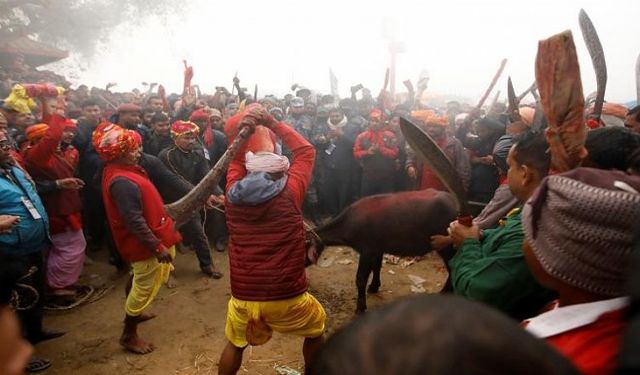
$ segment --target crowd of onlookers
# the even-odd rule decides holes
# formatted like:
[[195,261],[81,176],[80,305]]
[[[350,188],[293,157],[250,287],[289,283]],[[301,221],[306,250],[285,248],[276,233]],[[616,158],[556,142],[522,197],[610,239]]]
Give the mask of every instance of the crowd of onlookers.
[[[164,87],[149,83],[143,91],[115,92],[113,83],[103,89],[81,85],[72,90],[62,77],[25,68],[0,68],[0,92],[5,99],[0,107],[0,246],[2,273],[31,285],[39,297],[31,305],[25,296],[19,311],[26,339],[34,343],[61,335],[41,327],[44,303],[57,305],[74,302],[81,290],[77,285],[87,250],[109,248],[110,260],[117,268],[125,268],[106,224],[100,181],[104,162],[98,155],[93,144],[94,130],[105,120],[140,134],[144,152],[140,163],[166,203],[177,201],[200,182],[227,149],[226,121],[256,101],[274,117],[292,127],[317,149],[313,176],[305,197],[304,216],[318,224],[337,215],[357,199],[376,194],[431,188],[446,191],[436,172],[422,161],[407,145],[400,128],[400,117],[410,118],[430,135],[457,171],[479,214],[472,229],[452,224],[449,235],[431,239],[436,249],[452,246],[458,250],[448,261],[454,293],[484,302],[519,320],[532,317],[546,304],[558,298],[561,306],[548,306],[550,312],[527,321],[530,332],[549,341],[583,371],[610,369],[618,350],[626,310],[625,265],[632,246],[631,222],[637,213],[640,184],[634,174],[640,171],[640,107],[629,109],[607,102],[602,123],[591,124],[586,143],[589,155],[581,169],[548,178],[551,160],[546,142],[540,134],[546,124],[535,104],[510,111],[500,102],[482,110],[452,101],[444,108],[432,108],[414,98],[396,104],[385,91],[376,99],[366,91],[341,99],[298,87],[289,96],[253,98],[235,80],[232,91],[219,86],[214,94],[201,93],[198,86],[187,85],[183,94],[166,94]],[[181,227],[184,248],[193,248],[203,273],[216,279],[222,276],[212,262],[210,247],[224,252],[228,238],[223,210],[215,206],[224,200],[225,184],[222,180],[209,205]],[[67,87],[62,96],[44,94],[49,86],[42,85],[39,97],[30,98],[21,85],[44,81]],[[345,334],[334,339],[338,348],[348,348],[358,357],[369,355]],[[565,305],[592,318],[560,324]],[[340,372],[349,360],[343,358],[330,363],[323,357],[325,371]],[[33,371],[48,367],[45,360],[33,359],[29,365]],[[481,311],[501,333],[503,322]],[[371,319],[352,329],[354,335],[362,335]],[[550,373],[564,367],[553,358],[548,363]],[[379,312],[380,319],[394,320],[391,310]],[[281,154],[290,156],[292,152],[279,144]],[[382,331],[380,337],[391,340],[394,334]],[[406,329],[406,335],[415,333],[405,320]]]

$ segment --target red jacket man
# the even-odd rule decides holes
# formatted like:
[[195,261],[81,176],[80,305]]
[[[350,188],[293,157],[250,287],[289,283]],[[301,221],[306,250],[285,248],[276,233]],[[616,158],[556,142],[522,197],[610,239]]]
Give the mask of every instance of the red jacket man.
[[[317,300],[307,292],[307,281],[305,273],[306,245],[302,214],[302,204],[312,173],[315,154],[314,147],[293,129],[282,122],[278,122],[261,107],[247,109],[238,127],[259,123],[272,130],[293,153],[291,165],[286,157],[258,149],[246,153],[244,166],[241,160],[234,160],[230,168],[225,208],[229,233],[229,253],[232,297],[229,301],[225,333],[228,343],[220,359],[219,374],[235,374],[241,365],[243,349],[249,344],[256,345],[267,343],[273,330],[305,337],[303,352],[307,364],[321,344],[326,314]],[[270,140],[269,132],[260,132],[266,140]],[[251,143],[259,145],[265,143],[255,139]]]
[[369,129],[363,132],[356,138],[354,146],[354,157],[362,163],[362,177],[361,196],[364,197],[376,194],[389,193],[394,190],[394,177],[396,162],[399,152],[395,134],[384,126],[384,121],[382,113],[379,109],[374,109],[369,115]]

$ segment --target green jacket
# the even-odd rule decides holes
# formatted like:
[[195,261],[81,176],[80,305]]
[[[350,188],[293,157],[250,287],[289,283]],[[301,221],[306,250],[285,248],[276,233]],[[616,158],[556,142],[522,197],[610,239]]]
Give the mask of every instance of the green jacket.
[[516,209],[496,229],[485,230],[482,240],[469,239],[465,240],[449,263],[454,293],[475,300],[483,302],[496,308],[517,319],[525,319],[538,314],[541,308],[555,297],[554,293],[540,286],[535,280],[529,270],[522,251],[524,235],[521,223],[521,214],[520,209]]

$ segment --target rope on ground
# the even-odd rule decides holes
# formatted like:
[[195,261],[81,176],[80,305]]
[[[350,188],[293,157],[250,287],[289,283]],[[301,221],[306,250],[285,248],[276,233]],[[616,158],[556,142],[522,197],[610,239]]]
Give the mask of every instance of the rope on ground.
[[114,286],[95,288],[91,286],[78,286],[78,297],[74,299],[72,303],[68,304],[47,303],[44,307],[45,310],[50,311],[67,311],[75,308],[85,304],[90,304],[95,302],[103,298]]

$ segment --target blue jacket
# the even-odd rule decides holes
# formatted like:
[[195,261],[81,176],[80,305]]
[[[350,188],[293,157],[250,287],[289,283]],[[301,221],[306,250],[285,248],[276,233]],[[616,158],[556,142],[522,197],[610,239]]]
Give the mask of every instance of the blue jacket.
[[[0,214],[9,215],[20,216],[21,220],[8,234],[0,234],[0,254],[22,256],[42,251],[49,245],[48,232],[48,218],[44,207],[33,185],[25,176],[24,172],[19,168],[15,167],[11,167],[11,171],[13,176],[20,186],[16,185],[3,174],[0,173]],[[22,200],[23,196],[31,201],[42,218],[34,220]]]

